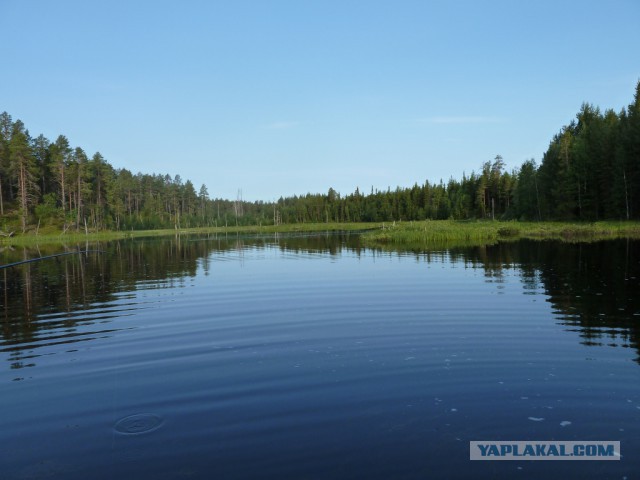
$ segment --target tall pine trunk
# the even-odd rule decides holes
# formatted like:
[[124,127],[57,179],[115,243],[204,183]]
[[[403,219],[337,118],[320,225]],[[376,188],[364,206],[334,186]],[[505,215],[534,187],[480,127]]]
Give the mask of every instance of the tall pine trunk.
[[65,208],[66,199],[65,190],[65,168],[64,163],[61,163],[60,168],[60,174],[61,196],[61,204],[64,215],[66,209]]

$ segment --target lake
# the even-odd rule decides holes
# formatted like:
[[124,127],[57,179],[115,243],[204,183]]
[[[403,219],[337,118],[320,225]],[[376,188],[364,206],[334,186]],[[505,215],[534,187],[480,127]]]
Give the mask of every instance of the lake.
[[[76,246],[104,251],[60,257],[0,270],[2,328],[0,342],[1,479],[178,479],[282,479],[635,478],[640,466],[640,384],[640,242],[623,240],[584,244],[524,241],[422,252],[385,251],[363,248],[357,233],[259,237],[217,236],[142,239]],[[621,442],[621,461],[469,461],[470,440],[601,440]],[[63,247],[4,249],[2,264],[64,251]]]

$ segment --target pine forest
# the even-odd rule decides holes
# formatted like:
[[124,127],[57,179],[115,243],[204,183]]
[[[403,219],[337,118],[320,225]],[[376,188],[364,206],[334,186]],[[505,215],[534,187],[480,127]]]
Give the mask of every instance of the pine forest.
[[176,175],[134,173],[124,168],[115,168],[99,153],[89,154],[80,147],[73,147],[63,134],[52,141],[42,135],[32,136],[24,124],[6,112],[0,114],[0,229],[6,232],[45,228],[88,231],[199,227],[204,226],[257,225],[317,222],[374,222],[439,219],[552,220],[588,221],[640,219],[640,86],[638,82],[633,102],[619,112],[601,109],[585,102],[572,121],[560,129],[552,139],[539,164],[533,159],[524,161],[517,169],[507,172],[503,158],[499,155],[481,165],[479,170],[445,181],[416,183],[412,186],[353,192],[343,195],[329,187],[327,193],[312,193],[281,198],[275,202],[250,202],[212,197],[205,185],[198,186]]

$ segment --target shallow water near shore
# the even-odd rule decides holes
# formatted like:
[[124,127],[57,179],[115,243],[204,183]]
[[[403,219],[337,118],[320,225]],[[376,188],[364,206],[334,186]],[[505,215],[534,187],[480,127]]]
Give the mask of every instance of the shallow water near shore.
[[[640,466],[633,452],[640,450],[640,372],[638,339],[640,316],[640,241],[622,240],[585,244],[528,241],[426,252],[381,251],[363,248],[357,234],[317,234],[252,238],[231,236],[139,239],[91,245],[105,252],[68,256],[0,270],[2,333],[0,337],[0,410],[2,414],[0,478],[388,478],[632,478]],[[470,462],[469,442],[473,440],[604,440],[621,441],[621,461],[509,462]],[[34,248],[5,253],[6,263],[41,255]]]

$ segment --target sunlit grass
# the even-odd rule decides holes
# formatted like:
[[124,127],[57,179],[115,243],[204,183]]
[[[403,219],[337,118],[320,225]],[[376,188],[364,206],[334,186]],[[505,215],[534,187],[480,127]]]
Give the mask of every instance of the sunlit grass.
[[453,242],[457,244],[476,244],[521,239],[551,239],[570,242],[591,241],[618,238],[640,238],[640,222],[601,222],[589,223],[543,222],[453,221],[433,221],[409,222],[388,224],[378,230],[366,233],[362,236],[366,245],[406,245],[430,247],[434,245],[441,245],[447,242]]

